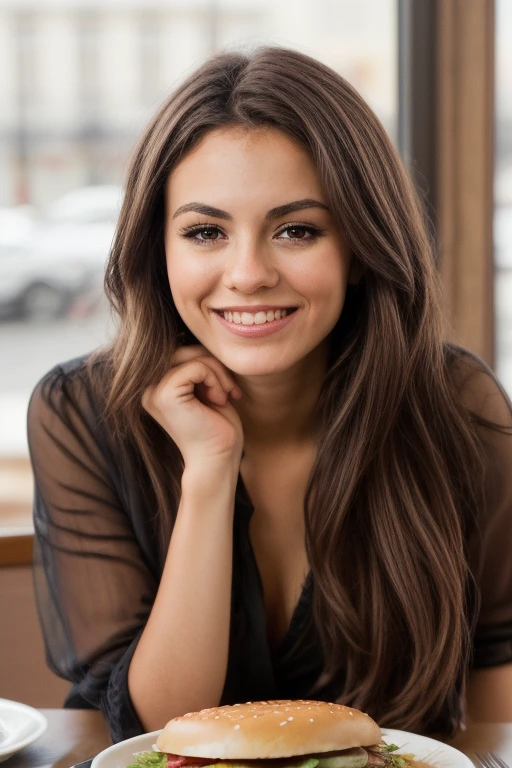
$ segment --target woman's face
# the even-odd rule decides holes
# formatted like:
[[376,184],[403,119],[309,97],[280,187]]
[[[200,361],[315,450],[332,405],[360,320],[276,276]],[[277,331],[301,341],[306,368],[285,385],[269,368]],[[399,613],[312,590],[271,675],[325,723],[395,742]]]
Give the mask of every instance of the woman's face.
[[347,282],[354,277],[348,249],[331,212],[313,160],[303,146],[275,128],[248,129],[237,127],[227,127],[210,132],[172,171],[167,184],[165,245],[168,276],[175,305],[184,322],[198,340],[232,372],[242,375],[258,375],[280,372],[290,369],[319,349],[338,320],[343,307]]

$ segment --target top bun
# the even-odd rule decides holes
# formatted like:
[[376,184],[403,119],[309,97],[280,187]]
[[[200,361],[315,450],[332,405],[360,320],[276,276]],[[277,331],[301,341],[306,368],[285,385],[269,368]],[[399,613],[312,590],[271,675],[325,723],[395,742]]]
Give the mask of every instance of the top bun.
[[155,742],[160,751],[185,756],[219,759],[268,759],[321,753],[377,744],[382,740],[379,726],[368,715],[349,707],[326,702],[302,700],[282,700],[254,702],[217,707],[187,714],[169,721]]

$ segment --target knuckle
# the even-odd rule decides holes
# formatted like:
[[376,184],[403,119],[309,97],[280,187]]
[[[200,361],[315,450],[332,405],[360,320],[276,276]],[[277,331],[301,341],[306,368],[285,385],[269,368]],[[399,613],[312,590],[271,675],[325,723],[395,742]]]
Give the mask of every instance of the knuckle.
[[190,345],[188,346],[183,346],[179,347],[173,352],[172,356],[172,360],[187,360],[198,356],[207,352],[206,348],[201,345]]
[[223,363],[213,356],[210,355],[200,357],[201,361],[202,360],[208,365],[216,371],[220,376],[230,378],[230,373]]

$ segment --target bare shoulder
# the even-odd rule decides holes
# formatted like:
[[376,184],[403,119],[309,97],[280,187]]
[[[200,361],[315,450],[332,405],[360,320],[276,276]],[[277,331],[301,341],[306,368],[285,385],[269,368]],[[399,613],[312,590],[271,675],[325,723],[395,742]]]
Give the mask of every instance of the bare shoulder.
[[479,357],[468,350],[454,345],[448,345],[447,350],[447,356],[448,366],[462,402],[468,410],[477,416],[506,428],[512,428],[512,403],[504,388],[490,367]]

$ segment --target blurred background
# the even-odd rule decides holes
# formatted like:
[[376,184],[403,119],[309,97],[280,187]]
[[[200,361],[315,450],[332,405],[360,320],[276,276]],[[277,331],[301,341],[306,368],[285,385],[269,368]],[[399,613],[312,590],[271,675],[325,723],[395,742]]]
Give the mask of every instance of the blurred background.
[[[512,2],[503,0],[193,0],[0,0],[0,587],[13,622],[0,622],[0,643],[13,648],[2,659],[10,679],[0,677],[0,695],[38,706],[59,705],[67,684],[24,687],[15,670],[27,662],[13,633],[31,634],[35,614],[27,616],[30,588],[32,479],[28,462],[25,424],[28,396],[39,378],[55,364],[90,351],[110,337],[114,328],[102,290],[103,273],[122,198],[128,159],[140,131],[166,95],[203,60],[218,50],[270,43],[299,49],[328,64],[350,81],[374,109],[410,169],[425,202],[439,249],[440,267],[446,289],[447,334],[485,358],[512,395],[512,47]],[[34,656],[39,675],[43,653],[39,644]]]
[[28,395],[38,378],[57,362],[81,354],[104,340],[108,329],[105,303],[102,299],[102,276],[120,205],[128,158],[139,133],[164,97],[207,56],[225,47],[245,47],[264,41],[302,49],[343,73],[367,98],[395,140],[397,124],[397,11],[395,0],[280,0],[97,0],[0,0],[0,346],[2,363],[0,377],[0,452],[2,456],[26,455],[25,416]]

